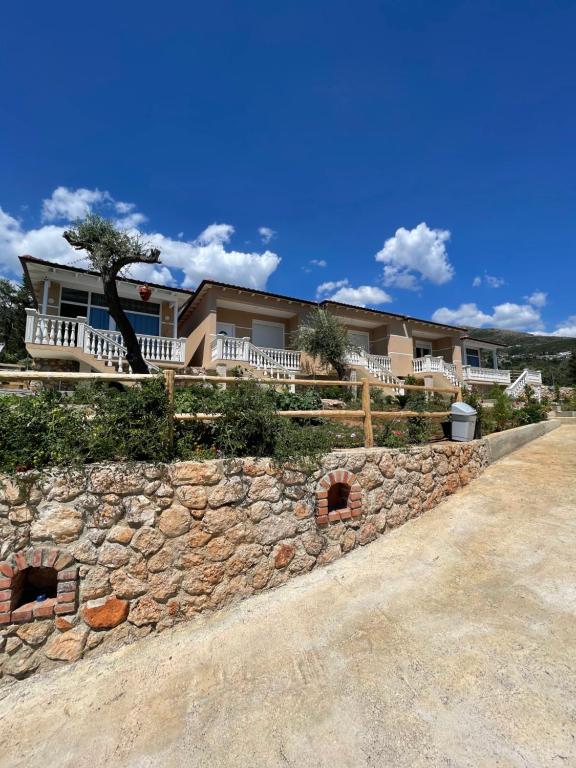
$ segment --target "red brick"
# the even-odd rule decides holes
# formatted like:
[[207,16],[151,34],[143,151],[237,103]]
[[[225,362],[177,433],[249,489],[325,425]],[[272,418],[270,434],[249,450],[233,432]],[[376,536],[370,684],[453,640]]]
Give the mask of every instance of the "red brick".
[[340,519],[342,520],[346,520],[351,518],[351,511],[349,508],[345,508],[340,510]]
[[65,570],[60,571],[57,576],[57,581],[65,581],[76,580],[78,576],[78,566],[73,568],[69,568]]
[[328,475],[328,480],[331,485],[337,482],[336,477],[334,472],[330,472]]
[[53,616],[55,607],[55,601],[49,600],[38,603],[33,612],[35,618],[48,618]]
[[58,582],[57,591],[58,595],[69,592],[75,592],[77,587],[76,581],[64,581]]
[[14,571],[13,567],[10,563],[6,562],[0,562],[0,573],[9,578],[13,576]]
[[31,621],[33,617],[33,611],[29,608],[25,607],[21,607],[12,612],[11,616],[13,622],[24,622]]
[[327,499],[328,495],[328,492],[326,491],[319,491],[321,492],[317,492],[316,495],[317,499]]
[[354,482],[351,486],[351,493],[361,493],[361,486],[356,482]]
[[320,510],[327,509],[328,507],[328,500],[326,499],[320,499],[317,504],[318,509]]
[[324,489],[328,490],[331,484],[327,477],[326,477],[322,479],[319,484],[323,489]]
[[53,567],[56,560],[59,554],[59,550],[55,549],[44,549],[43,552],[42,562],[43,566],[48,567]]
[[2,590],[4,591],[0,591],[0,601],[8,601],[12,598],[12,594],[11,590]]
[[340,511],[332,511],[328,513],[328,518],[330,522],[336,522],[340,520]]
[[361,499],[361,493],[355,492],[350,492],[349,496],[349,500],[352,501],[362,500]]
[[11,609],[11,602],[8,601],[0,603],[0,613],[4,614],[9,613],[10,613]]
[[12,614],[9,613],[5,614],[0,614],[0,625],[3,625],[11,623],[11,615]]
[[12,581],[8,578],[0,578],[0,589],[4,590],[5,589],[9,589],[11,586]]
[[360,508],[356,508],[358,509],[351,509],[351,514],[353,518],[358,517],[360,517],[362,514],[362,509]]
[[24,570],[28,565],[26,558],[25,552],[20,552],[15,555],[15,562],[17,570]]
[[43,550],[39,549],[33,553],[32,558],[31,564],[32,566],[37,568],[41,566],[42,564],[42,551]]
[[76,592],[68,592],[59,594],[57,599],[59,604],[62,603],[66,603],[75,602],[76,598]]
[[75,613],[76,609],[75,605],[71,603],[69,604],[62,604],[58,603],[55,607],[54,611],[56,615],[67,614]]
[[348,505],[350,509],[357,509],[361,507],[361,501],[359,500],[349,500]]
[[317,516],[316,521],[318,525],[323,525],[328,523],[328,515],[321,515]]

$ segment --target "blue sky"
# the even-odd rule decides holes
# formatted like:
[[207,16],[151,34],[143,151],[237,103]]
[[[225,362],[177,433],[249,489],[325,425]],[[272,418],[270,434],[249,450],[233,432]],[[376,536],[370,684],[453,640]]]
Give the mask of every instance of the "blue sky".
[[0,124],[0,275],[17,278],[19,252],[66,262],[77,260],[60,236],[66,221],[92,208],[146,233],[162,249],[164,266],[153,273],[135,270],[133,275],[192,287],[204,276],[308,298],[322,296],[449,322],[576,334],[575,269],[576,136],[576,45],[576,2],[565,0],[418,0],[209,3],[102,1],[96,7],[63,0],[56,4],[10,4],[3,9],[3,39],[0,54],[2,117]]

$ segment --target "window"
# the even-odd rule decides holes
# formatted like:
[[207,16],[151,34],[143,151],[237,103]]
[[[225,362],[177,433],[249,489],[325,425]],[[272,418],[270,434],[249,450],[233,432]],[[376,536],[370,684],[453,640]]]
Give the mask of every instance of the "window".
[[159,335],[159,317],[153,317],[142,314],[126,311],[126,314],[135,332],[140,334],[153,335]]
[[90,309],[89,324],[96,329],[108,330],[110,326],[110,322],[109,313],[107,309],[99,307],[93,307]]
[[416,342],[415,347],[415,358],[421,358],[427,355],[432,355],[432,348],[430,344],[420,342]]
[[479,349],[474,349],[466,348],[466,365],[473,367],[480,367],[480,354]]

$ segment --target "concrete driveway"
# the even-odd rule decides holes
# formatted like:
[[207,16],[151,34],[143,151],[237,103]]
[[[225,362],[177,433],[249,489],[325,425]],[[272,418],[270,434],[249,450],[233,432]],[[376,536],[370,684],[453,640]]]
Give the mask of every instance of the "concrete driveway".
[[474,766],[576,766],[576,427],[563,426],[491,467],[482,477],[431,512],[332,565],[218,615],[128,647],[116,653],[69,666],[4,690],[0,707],[0,765],[7,768],[192,766],[266,768],[270,766],[321,767]]

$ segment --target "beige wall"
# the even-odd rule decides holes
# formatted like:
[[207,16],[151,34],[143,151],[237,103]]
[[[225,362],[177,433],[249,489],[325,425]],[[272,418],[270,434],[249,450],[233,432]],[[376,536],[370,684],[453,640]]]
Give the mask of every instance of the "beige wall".
[[[59,315],[60,293],[61,287],[59,283],[51,280],[48,293],[47,315]],[[44,293],[44,281],[37,281],[32,284],[33,290],[38,306],[38,310],[41,312]]]

